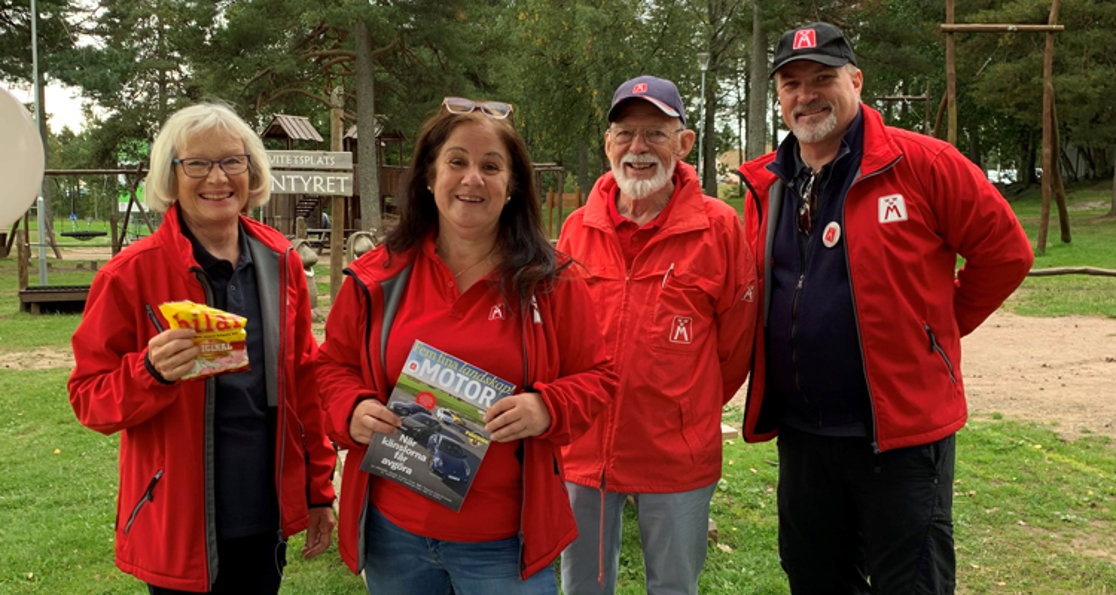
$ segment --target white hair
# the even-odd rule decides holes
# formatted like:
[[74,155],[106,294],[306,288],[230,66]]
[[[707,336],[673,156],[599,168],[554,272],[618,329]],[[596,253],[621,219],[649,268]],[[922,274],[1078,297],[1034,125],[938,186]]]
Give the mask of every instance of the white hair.
[[241,139],[249,158],[249,208],[265,204],[270,199],[270,167],[263,144],[256,132],[227,106],[219,103],[199,103],[182,109],[171,115],[163,125],[151,146],[150,165],[144,188],[144,199],[149,208],[158,212],[165,212],[177,199],[177,172],[172,161],[178,156],[178,149],[192,140],[217,131],[229,133]]

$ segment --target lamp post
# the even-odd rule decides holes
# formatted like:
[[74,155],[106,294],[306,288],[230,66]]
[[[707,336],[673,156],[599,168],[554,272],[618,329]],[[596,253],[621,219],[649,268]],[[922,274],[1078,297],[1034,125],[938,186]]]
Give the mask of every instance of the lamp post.
[[[36,124],[42,137],[45,155],[46,144],[45,123],[40,96],[41,91],[37,51],[37,11],[36,0],[30,0],[30,13],[32,62],[34,82],[33,86]],[[39,245],[39,272],[40,284],[46,286],[47,280],[46,245],[45,233],[48,228],[46,218],[50,214],[44,213],[45,203],[41,189],[36,204]],[[30,229],[26,230],[28,242],[30,238]],[[46,184],[45,176],[42,183]]]
[[705,125],[705,112],[704,107],[706,95],[705,94],[705,80],[710,58],[710,53],[701,51],[698,55],[698,63],[701,73],[701,93],[699,105],[699,116],[698,147],[699,151],[698,162],[698,172],[701,186],[704,186],[704,165],[705,157],[703,147],[703,141]]

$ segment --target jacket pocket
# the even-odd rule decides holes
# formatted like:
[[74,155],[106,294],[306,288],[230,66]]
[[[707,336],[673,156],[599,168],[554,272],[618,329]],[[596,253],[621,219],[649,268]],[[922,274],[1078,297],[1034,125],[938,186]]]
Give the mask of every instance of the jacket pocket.
[[928,337],[930,350],[937,353],[940,357],[945,365],[952,383],[956,384],[957,381],[953,365],[946,353],[937,340],[930,326],[927,322],[923,322],[924,329]]
[[642,282],[646,285],[653,283],[646,294],[653,302],[651,324],[644,332],[649,333],[649,343],[653,349],[680,354],[703,355],[703,346],[712,332],[713,300],[693,275],[678,271],[673,265],[665,271]]
[[161,478],[164,472],[160,468],[154,475],[149,482],[142,496],[133,508],[128,520],[125,525],[124,530],[124,535],[128,534],[139,513],[146,503],[154,500],[154,488]]

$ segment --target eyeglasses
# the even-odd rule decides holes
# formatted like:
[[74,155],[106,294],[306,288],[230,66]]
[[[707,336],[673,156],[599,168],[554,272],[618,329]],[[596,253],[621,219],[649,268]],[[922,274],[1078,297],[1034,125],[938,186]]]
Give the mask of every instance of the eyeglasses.
[[494,119],[505,119],[509,117],[513,109],[511,104],[503,102],[493,101],[489,101],[477,102],[466,98],[458,97],[444,97],[442,104],[448,112],[456,114],[464,114],[479,110],[485,115]]
[[640,130],[636,130],[621,128],[612,128],[610,131],[612,141],[617,145],[622,147],[631,144],[637,136],[642,136],[644,142],[650,145],[659,146],[667,144],[672,139],[672,134],[676,134],[684,129],[682,126],[673,131],[665,129],[655,128],[649,128]]
[[247,154],[229,155],[219,160],[212,160],[201,158],[178,158],[172,159],[172,163],[180,165],[185,175],[194,178],[206,178],[216,163],[226,175],[238,175],[248,170],[251,156]]
[[810,234],[812,228],[814,216],[817,209],[818,187],[816,183],[818,175],[817,173],[811,173],[804,183],[799,193],[801,201],[798,212],[798,228],[800,232],[806,235]]

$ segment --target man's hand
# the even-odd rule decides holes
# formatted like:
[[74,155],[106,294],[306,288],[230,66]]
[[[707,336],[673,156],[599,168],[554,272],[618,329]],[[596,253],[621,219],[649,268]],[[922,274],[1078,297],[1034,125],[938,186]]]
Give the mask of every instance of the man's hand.
[[175,382],[192,369],[196,358],[200,352],[200,348],[193,341],[195,333],[193,329],[180,328],[166,330],[153,337],[149,340],[147,357],[151,364],[163,379],[169,382]]
[[304,559],[310,559],[323,552],[329,547],[333,530],[336,523],[331,505],[322,507],[313,507],[309,509],[309,524],[306,531],[306,537],[304,546],[301,552]]
[[490,433],[491,439],[500,442],[507,442],[539,435],[546,431],[551,423],[550,414],[540,394],[535,392],[528,392],[508,396],[498,400],[484,413],[485,431]]
[[350,435],[354,441],[360,444],[369,444],[373,433],[389,434],[394,433],[401,424],[400,418],[389,409],[377,400],[373,398],[364,400],[358,403],[354,409],[350,423]]

